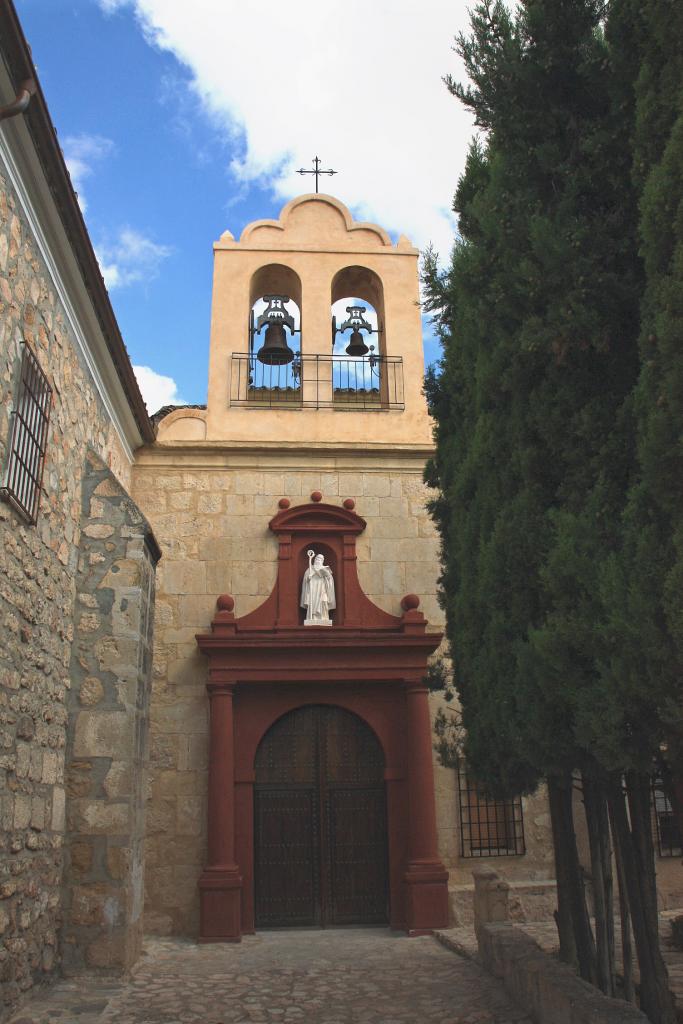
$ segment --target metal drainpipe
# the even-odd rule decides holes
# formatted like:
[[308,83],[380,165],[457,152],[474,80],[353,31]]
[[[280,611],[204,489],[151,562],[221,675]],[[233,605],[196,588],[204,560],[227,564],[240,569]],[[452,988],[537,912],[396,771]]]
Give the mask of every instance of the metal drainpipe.
[[24,112],[27,108],[32,95],[36,93],[36,84],[33,78],[24,80],[20,83],[19,90],[15,99],[12,103],[0,108],[0,121],[13,117]]

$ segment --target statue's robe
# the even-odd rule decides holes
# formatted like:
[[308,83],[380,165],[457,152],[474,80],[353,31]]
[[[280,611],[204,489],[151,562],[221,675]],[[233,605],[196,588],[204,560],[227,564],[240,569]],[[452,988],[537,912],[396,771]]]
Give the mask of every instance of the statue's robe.
[[328,566],[311,566],[304,574],[301,597],[301,606],[307,609],[306,620],[324,623],[329,623],[329,612],[336,608],[336,602],[334,582],[331,570]]

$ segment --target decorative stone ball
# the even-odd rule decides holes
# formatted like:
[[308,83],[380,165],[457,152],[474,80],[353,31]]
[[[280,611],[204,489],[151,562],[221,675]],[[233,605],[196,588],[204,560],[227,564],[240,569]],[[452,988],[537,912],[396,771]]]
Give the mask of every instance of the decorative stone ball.
[[289,498],[285,497],[279,498],[278,504],[279,508],[284,509],[289,508],[291,503]]
[[420,600],[419,596],[413,593],[409,593],[402,598],[401,602],[401,606],[405,611],[414,610],[418,608],[420,604]]
[[322,493],[318,490],[314,490],[310,496],[312,501],[316,503],[322,501],[322,497],[323,497]]
[[355,508],[355,500],[352,498],[346,498],[343,502],[343,507],[350,511]]
[[217,607],[219,611],[224,611],[231,612],[234,610],[235,602],[234,597],[229,594],[221,594],[217,600]]

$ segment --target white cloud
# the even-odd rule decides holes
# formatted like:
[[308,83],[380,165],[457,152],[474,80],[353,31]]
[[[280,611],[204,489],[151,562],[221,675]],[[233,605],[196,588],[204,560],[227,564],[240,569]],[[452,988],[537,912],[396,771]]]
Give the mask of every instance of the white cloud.
[[74,188],[78,195],[79,204],[83,213],[87,210],[87,203],[84,192],[84,181],[93,173],[95,165],[110,155],[114,149],[113,141],[105,137],[97,135],[90,135],[84,133],[65,137],[62,144],[64,157]]
[[125,227],[120,230],[115,242],[103,243],[95,248],[106,286],[110,289],[120,288],[137,282],[148,281],[158,276],[160,263],[172,253],[172,248],[153,241],[131,227]]
[[210,0],[98,0],[102,8],[110,13],[127,4],[134,8],[147,40],[174,55],[189,69],[195,93],[220,130],[239,152],[231,167],[236,182],[268,182],[277,196],[286,199],[312,188],[312,180],[293,173],[317,154],[340,175],[321,180],[321,189],[331,191],[354,208],[358,216],[376,220],[391,230],[405,232],[422,248],[431,240],[444,256],[452,244],[455,221],[450,206],[472,131],[471,117],[447,91],[440,78],[445,74],[465,75],[452,48],[455,34],[468,28],[467,0],[374,0],[299,0],[295,3],[267,0],[255,3]]
[[132,365],[143,398],[149,410],[152,414],[167,405],[185,405],[184,399],[179,396],[176,383],[173,378],[158,373],[149,367],[140,365]]

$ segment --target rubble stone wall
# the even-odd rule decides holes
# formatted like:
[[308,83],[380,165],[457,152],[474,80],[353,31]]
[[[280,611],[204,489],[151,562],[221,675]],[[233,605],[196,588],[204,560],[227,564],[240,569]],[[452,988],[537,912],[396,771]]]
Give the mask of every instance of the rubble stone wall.
[[65,804],[64,767],[75,582],[81,527],[81,489],[86,449],[93,448],[124,477],[130,469],[90,374],[82,361],[66,315],[17,198],[0,163],[0,468],[4,465],[24,339],[30,343],[54,390],[38,524],[29,526],[13,508],[0,501],[0,817],[0,1018],[27,989],[53,974],[59,962],[58,930],[60,922]]
[[105,465],[91,452],[83,488],[83,521],[79,556],[70,688],[67,699],[69,722],[66,756],[66,811],[67,829],[64,886],[63,956],[65,965],[128,970],[139,956],[142,939],[144,821],[155,575],[158,552],[147,522]]

